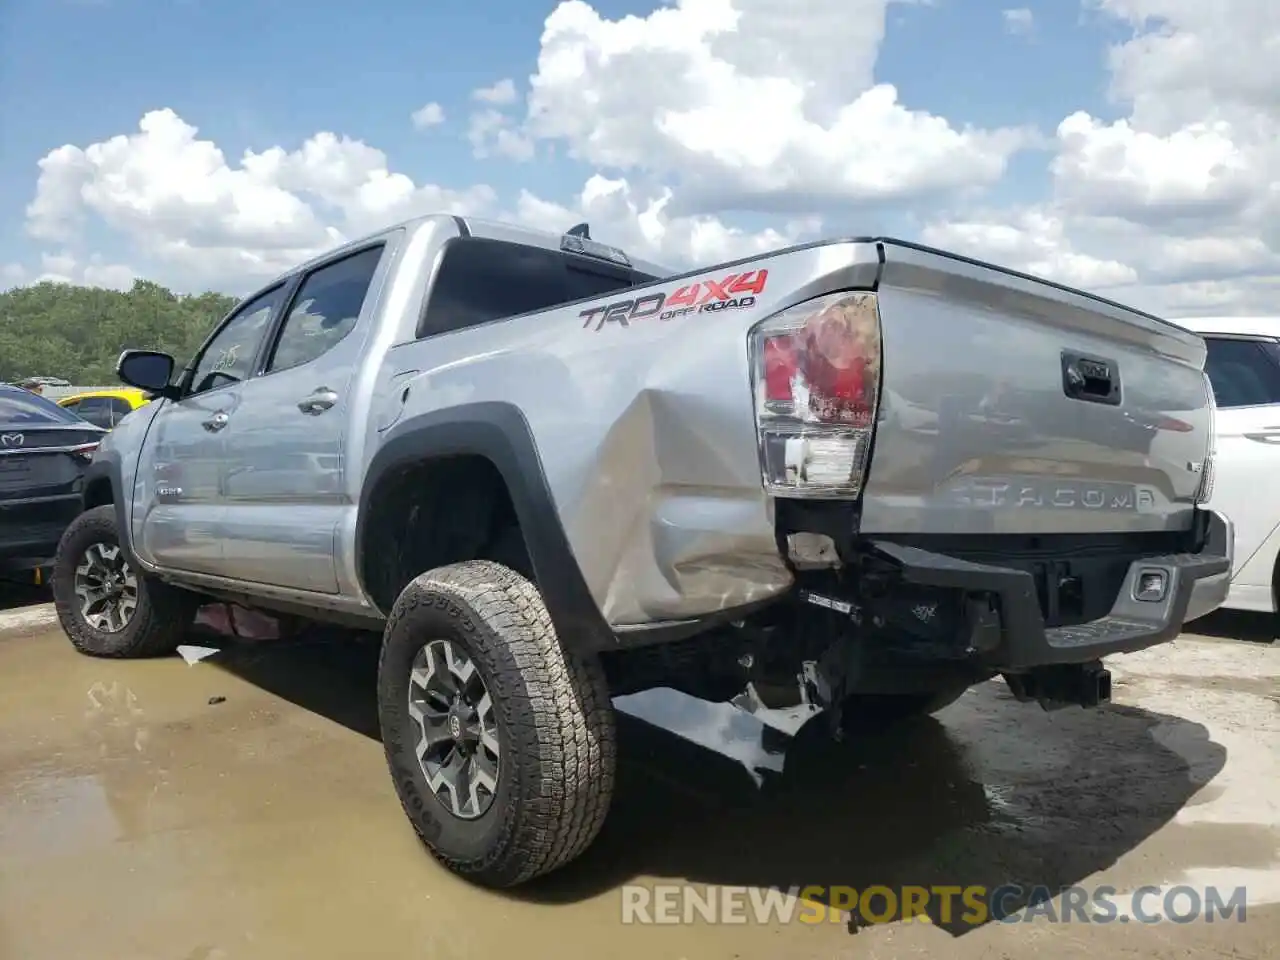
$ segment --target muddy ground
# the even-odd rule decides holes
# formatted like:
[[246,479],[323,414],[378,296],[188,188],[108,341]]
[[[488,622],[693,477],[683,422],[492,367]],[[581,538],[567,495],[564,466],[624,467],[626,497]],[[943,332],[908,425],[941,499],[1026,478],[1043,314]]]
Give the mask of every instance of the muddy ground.
[[[0,615],[0,960],[273,960],[345,958],[729,958],[1086,957],[1128,958],[1275,957],[1280,937],[1280,647],[1265,642],[1266,622],[1231,615],[1212,618],[1170,646],[1112,661],[1116,703],[1100,710],[1049,712],[1013,702],[1000,682],[976,688],[933,720],[836,748],[814,724],[766,729],[758,717],[662,691],[625,699],[619,795],[600,841],[579,863],[515,895],[481,892],[451,877],[422,851],[400,811],[384,768],[372,698],[376,651],[354,644],[239,645],[203,661],[103,662],[76,656],[36,595],[9,596]],[[887,922],[850,933],[845,923],[624,925],[622,887],[680,882],[733,886],[1017,884],[1022,888],[1111,885],[1118,901],[1145,884],[1248,889],[1245,921],[1126,923],[1053,922],[1061,897],[1004,923]]]

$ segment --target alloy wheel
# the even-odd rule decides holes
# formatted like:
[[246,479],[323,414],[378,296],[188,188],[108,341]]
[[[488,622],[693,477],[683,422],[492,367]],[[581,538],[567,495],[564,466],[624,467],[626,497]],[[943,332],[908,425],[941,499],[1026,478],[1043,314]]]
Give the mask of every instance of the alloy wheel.
[[136,611],[138,600],[138,588],[137,577],[119,545],[96,541],[86,548],[75,571],[74,592],[79,599],[81,616],[90,627],[104,633],[118,633],[128,626]]
[[411,667],[408,710],[416,726],[416,754],[430,790],[451,813],[463,820],[474,820],[488,811],[496,794],[501,758],[497,723],[491,697],[474,662],[461,647],[446,639],[428,641],[416,654]]

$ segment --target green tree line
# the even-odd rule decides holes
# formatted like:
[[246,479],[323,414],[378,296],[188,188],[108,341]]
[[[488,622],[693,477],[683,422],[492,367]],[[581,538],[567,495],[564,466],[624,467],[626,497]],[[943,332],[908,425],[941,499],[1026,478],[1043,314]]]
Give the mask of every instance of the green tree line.
[[129,348],[157,349],[173,354],[183,364],[236,301],[234,297],[212,292],[195,295],[178,295],[153,282],[137,280],[128,292],[50,282],[0,292],[0,381],[10,382],[29,376],[60,377],[75,385],[102,385],[115,383],[114,366],[120,351]]

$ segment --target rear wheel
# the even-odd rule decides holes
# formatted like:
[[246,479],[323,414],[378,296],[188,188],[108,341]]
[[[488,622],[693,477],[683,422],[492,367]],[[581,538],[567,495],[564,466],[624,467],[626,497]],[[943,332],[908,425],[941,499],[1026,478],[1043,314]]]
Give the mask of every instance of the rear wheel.
[[396,601],[385,628],[378,678],[379,713],[385,753],[406,816],[434,855],[458,875],[490,887],[511,887],[558,868],[581,854],[596,837],[610,806],[615,776],[615,726],[602,668],[596,659],[573,656],[561,646],[537,589],[524,577],[493,561],[471,561],[424,573],[410,583]]
[[84,512],[71,523],[61,538],[53,567],[52,588],[59,621],[77,651],[96,657],[139,658],[171,654],[182,641],[193,620],[197,602],[193,595],[150,578],[135,568],[121,544],[113,505],[107,504]]

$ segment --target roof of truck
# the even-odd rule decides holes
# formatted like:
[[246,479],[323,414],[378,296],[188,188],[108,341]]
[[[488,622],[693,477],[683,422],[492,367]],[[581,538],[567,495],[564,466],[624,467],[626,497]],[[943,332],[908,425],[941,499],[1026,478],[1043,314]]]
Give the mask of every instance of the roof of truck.
[[[401,221],[345,242],[288,269],[273,279],[267,287],[287,277],[399,230],[411,232],[426,224],[451,219],[463,236],[477,236],[561,251],[561,243],[565,234],[536,229],[506,222],[440,213],[430,213]],[[674,276],[678,271],[665,266],[637,258],[624,250],[632,270],[660,278]],[[607,241],[592,237],[592,241],[611,246]]]

